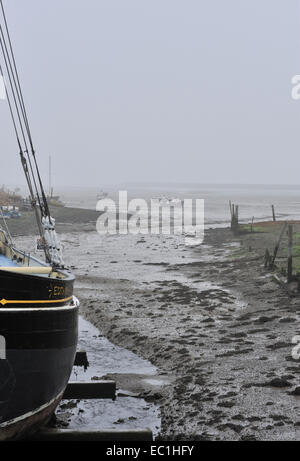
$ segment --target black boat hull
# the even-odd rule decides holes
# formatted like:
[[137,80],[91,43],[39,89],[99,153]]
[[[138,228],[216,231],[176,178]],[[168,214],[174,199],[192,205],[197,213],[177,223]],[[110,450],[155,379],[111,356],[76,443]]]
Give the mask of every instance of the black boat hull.
[[2,350],[0,362],[0,440],[20,439],[34,431],[49,419],[59,402],[67,385],[72,369],[76,352],[78,329],[78,302],[60,306],[42,307],[37,305],[31,308],[0,308],[0,336],[6,340],[5,355]]
[[18,307],[54,307],[63,305],[72,300],[74,282],[75,277],[67,272],[59,271],[66,276],[63,278],[44,277],[40,275],[26,274],[21,274],[7,271],[3,271],[0,266],[0,306],[11,308]]

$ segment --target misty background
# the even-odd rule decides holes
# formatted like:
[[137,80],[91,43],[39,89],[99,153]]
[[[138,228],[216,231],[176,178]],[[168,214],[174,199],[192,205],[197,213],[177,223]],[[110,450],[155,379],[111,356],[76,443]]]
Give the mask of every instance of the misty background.
[[[300,73],[300,1],[260,0],[123,0],[4,0],[29,117],[44,182],[48,182],[48,156],[52,155],[53,187],[72,186],[99,186],[130,182],[189,183],[299,184],[300,158],[300,102],[291,98],[291,77]],[[25,184],[17,147],[6,101],[0,101],[0,121],[1,125],[0,152],[1,157],[0,184]]]

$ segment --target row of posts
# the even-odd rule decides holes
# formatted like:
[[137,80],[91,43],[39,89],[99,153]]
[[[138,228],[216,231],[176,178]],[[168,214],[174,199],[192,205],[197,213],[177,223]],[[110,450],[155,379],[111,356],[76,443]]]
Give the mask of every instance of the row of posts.
[[[289,225],[285,222],[282,228],[278,239],[275,246],[273,255],[270,255],[269,251],[266,249],[265,262],[265,267],[268,267],[269,269],[273,269],[281,241],[283,237],[286,227],[288,227],[288,251],[287,274],[287,282],[291,281],[293,277],[292,266],[292,259],[293,237],[293,227],[290,223]],[[230,200],[229,203],[231,218],[231,229],[234,235],[239,235],[239,209],[238,205],[234,205]],[[276,222],[276,218],[274,205],[271,205],[272,214],[273,222]],[[251,226],[251,233],[253,229],[253,225],[254,217],[252,217]]]
[[[239,232],[239,228],[238,205],[234,205],[230,199],[229,204],[231,219],[231,229],[236,236]],[[276,222],[276,218],[274,205],[271,205],[273,222]],[[254,217],[252,217],[251,227],[251,231],[252,233]]]

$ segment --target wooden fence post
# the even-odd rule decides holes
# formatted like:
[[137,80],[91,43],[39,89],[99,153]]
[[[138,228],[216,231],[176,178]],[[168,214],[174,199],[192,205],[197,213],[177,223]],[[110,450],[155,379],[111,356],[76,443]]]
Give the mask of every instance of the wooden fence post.
[[288,258],[287,277],[287,282],[289,283],[292,279],[292,257],[293,239],[293,227],[294,226],[290,225],[288,227]]
[[280,244],[282,238],[287,225],[287,222],[285,222],[282,228],[278,239],[274,249],[274,253],[269,265],[271,270],[273,268],[278,251]]
[[231,230],[233,230],[234,226],[234,214],[235,208],[234,204],[231,203],[231,202],[230,200],[230,205],[231,219]]
[[267,248],[265,252],[264,263],[264,267],[267,268],[270,266],[270,261],[272,258],[271,259],[269,251]]
[[231,229],[234,235],[237,235],[239,230],[238,219],[238,205],[234,205],[230,200],[229,203],[231,214]]
[[273,222],[277,221],[276,220],[275,212],[274,205],[271,205],[272,209]]

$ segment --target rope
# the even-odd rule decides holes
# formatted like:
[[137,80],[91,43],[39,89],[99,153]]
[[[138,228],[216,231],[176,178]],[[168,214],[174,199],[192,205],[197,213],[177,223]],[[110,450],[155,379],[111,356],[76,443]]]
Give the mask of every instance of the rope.
[[21,101],[21,105],[23,110],[23,114],[26,125],[26,127],[28,135],[32,149],[33,151],[33,146],[31,134],[25,105],[21,87],[18,70],[16,64],[15,57],[13,49],[9,31],[5,12],[2,0],[0,0],[1,7],[2,13],[4,20],[5,27],[9,43],[10,53],[11,53],[14,69],[14,73],[16,78],[17,84],[16,86],[18,87]]
[[[25,123],[25,131],[26,129],[26,122],[24,118],[24,113],[23,113],[21,101],[17,86],[16,87],[16,82],[13,69],[12,70],[11,62],[2,28],[0,23],[0,43],[4,59],[6,69],[9,80],[11,92],[13,97],[16,112],[20,127],[25,148],[25,151],[27,154],[28,161],[30,168],[32,179],[40,207],[41,207],[41,202],[39,197],[39,193],[36,182],[31,161],[28,150],[25,134],[24,130],[23,123]],[[19,107],[21,104],[22,119],[21,117]],[[18,97],[19,105],[17,99]],[[34,199],[34,197],[31,198]]]
[[[24,123],[30,145],[36,171],[40,188],[40,192],[42,197],[44,209],[44,214],[49,217],[51,222],[51,217],[40,174],[35,154],[35,150],[33,144],[31,132],[29,124],[25,105],[17,67],[14,53],[11,40],[5,12],[3,4],[3,0],[0,0],[1,8],[8,40],[10,52],[13,64],[12,68],[11,60],[9,54],[1,25],[0,26],[1,34],[4,41],[6,52],[8,57],[8,61],[13,78],[15,87],[17,94],[22,113]],[[34,174],[33,173],[33,169],[31,165],[31,161],[28,153],[29,162],[37,193],[41,209],[42,209],[42,205],[40,201]],[[29,152],[28,151],[27,146],[25,151]]]
[[[31,133],[17,67],[4,8],[3,4],[3,0],[0,0],[1,10],[5,27],[5,31],[0,23],[0,46],[4,60],[5,68],[9,83],[10,95],[8,90],[1,65],[0,66],[1,75],[3,79],[11,116],[15,132],[20,153],[21,161],[31,197],[32,206],[35,212],[37,222],[41,238],[45,243],[45,231],[42,225],[42,218],[48,218],[51,224],[51,217],[37,162]],[[47,261],[51,260],[48,246],[44,245],[45,256]],[[30,145],[31,155],[29,154],[28,144]],[[36,200],[38,201],[39,207],[38,211]],[[26,153],[27,159],[25,158]]]

